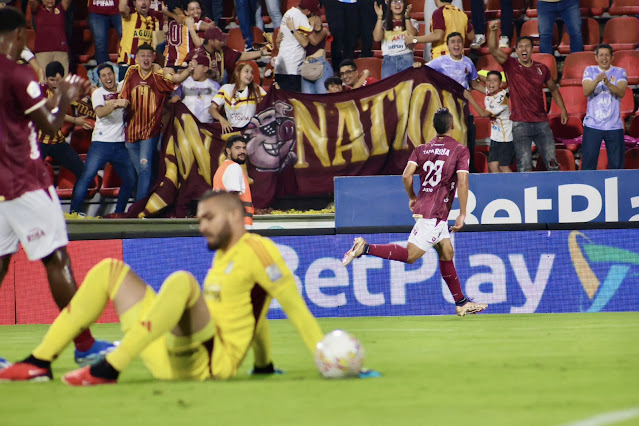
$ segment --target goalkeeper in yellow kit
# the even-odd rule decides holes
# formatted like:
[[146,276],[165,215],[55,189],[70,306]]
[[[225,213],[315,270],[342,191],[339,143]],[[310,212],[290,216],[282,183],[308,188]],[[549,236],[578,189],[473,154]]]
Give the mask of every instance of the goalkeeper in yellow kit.
[[208,191],[200,201],[197,210],[200,230],[211,250],[217,250],[212,266],[205,279],[203,294],[196,279],[188,272],[180,271],[168,276],[157,294],[120,260],[105,259],[91,269],[77,293],[51,326],[44,339],[29,357],[0,371],[0,380],[28,380],[45,381],[52,378],[50,364],[74,338],[96,320],[103,311],[108,300],[112,301],[119,317],[124,336],[119,346],[98,363],[68,373],[61,378],[66,384],[82,386],[116,383],[118,376],[138,355],[155,378],[167,380],[183,380],[226,379],[234,376],[251,346],[255,356],[255,371],[260,372],[273,372],[266,315],[272,297],[276,297],[311,353],[324,335],[298,291],[293,277],[272,240],[245,231],[243,222],[244,210],[242,203],[236,194]]

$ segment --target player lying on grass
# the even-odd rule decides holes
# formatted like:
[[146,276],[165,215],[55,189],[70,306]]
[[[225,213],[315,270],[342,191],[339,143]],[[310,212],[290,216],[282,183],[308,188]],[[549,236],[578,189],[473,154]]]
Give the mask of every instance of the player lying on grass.
[[209,249],[218,251],[205,279],[203,294],[196,279],[189,272],[179,271],[167,277],[158,295],[124,263],[114,259],[106,259],[93,267],[69,305],[53,323],[44,339],[28,358],[0,371],[0,380],[48,380],[52,378],[50,363],[60,354],[74,336],[94,322],[103,311],[108,300],[112,301],[120,320],[124,336],[119,346],[98,363],[67,373],[62,379],[67,385],[82,386],[116,383],[119,375],[138,355],[155,378],[167,380],[184,380],[225,379],[234,377],[251,345],[255,355],[255,372],[270,373],[274,371],[271,359],[269,334],[266,317],[271,298],[276,297],[311,353],[323,336],[322,331],[297,290],[294,278],[272,240],[244,231],[244,207],[238,196],[231,193],[208,191],[200,201],[197,210],[200,231],[207,241]]
[[[26,44],[27,34],[25,17],[19,10],[12,7],[1,7],[0,12],[0,97],[4,100],[0,105],[0,285],[6,276],[12,255],[17,252],[19,242],[30,261],[41,260],[45,268],[52,296],[59,309],[65,308],[75,293],[77,288],[71,268],[71,261],[66,249],[68,242],[66,226],[60,203],[42,158],[37,142],[38,130],[53,135],[59,131],[64,121],[65,113],[72,102],[87,94],[90,87],[89,82],[71,74],[60,82],[53,97],[48,100],[42,93],[36,77],[29,66],[16,64]],[[89,329],[85,328],[73,336],[76,348],[75,359],[80,365],[86,364],[113,348],[111,342],[95,341]],[[7,362],[0,358],[0,367]]]
[[[453,128],[453,118],[448,109],[442,108],[435,113],[433,123],[437,136],[426,144],[416,147],[409,159],[402,176],[403,184],[409,199],[409,208],[413,211],[416,222],[408,239],[407,248],[394,244],[377,245],[369,244],[361,237],[355,238],[353,247],[344,255],[343,262],[345,266],[364,254],[411,264],[423,256],[430,247],[435,247],[439,256],[440,271],[455,301],[457,315],[464,316],[469,313],[477,313],[486,309],[488,305],[469,301],[463,294],[453,261],[454,253],[450,238],[447,220],[455,195],[456,186],[460,204],[460,213],[450,231],[455,232],[460,230],[464,224],[468,194],[469,150],[451,137]],[[421,184],[418,197],[413,190],[413,175],[419,170]]]

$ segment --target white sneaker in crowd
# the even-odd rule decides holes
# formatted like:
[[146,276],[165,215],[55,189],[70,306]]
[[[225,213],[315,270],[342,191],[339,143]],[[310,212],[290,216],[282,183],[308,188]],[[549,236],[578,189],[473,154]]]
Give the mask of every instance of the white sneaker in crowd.
[[477,49],[482,45],[484,44],[486,40],[484,34],[476,34],[470,46],[471,49]]
[[508,42],[510,42],[508,37],[503,35],[499,37],[499,48],[508,48],[510,43]]

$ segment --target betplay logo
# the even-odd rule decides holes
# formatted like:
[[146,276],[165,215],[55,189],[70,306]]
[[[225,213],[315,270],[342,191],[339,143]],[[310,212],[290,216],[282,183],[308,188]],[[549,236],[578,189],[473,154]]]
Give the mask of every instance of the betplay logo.
[[[568,241],[571,258],[576,272],[590,302],[588,307],[584,306],[580,307],[583,312],[600,312],[616,293],[620,286],[628,275],[633,265],[639,265],[639,255],[630,251],[613,247],[595,244],[585,235],[578,231],[572,231],[569,235]],[[602,283],[593,270],[592,265],[598,266],[598,264],[609,264],[610,266]],[[630,276],[637,275],[636,272]]]

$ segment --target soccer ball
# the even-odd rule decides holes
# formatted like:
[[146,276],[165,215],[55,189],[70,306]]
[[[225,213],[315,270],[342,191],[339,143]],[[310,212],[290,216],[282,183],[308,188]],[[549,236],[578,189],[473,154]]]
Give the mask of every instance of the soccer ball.
[[360,372],[363,365],[365,353],[363,346],[355,337],[343,330],[334,330],[325,335],[324,339],[317,344],[314,357],[316,365],[324,378],[333,378],[356,377]]

